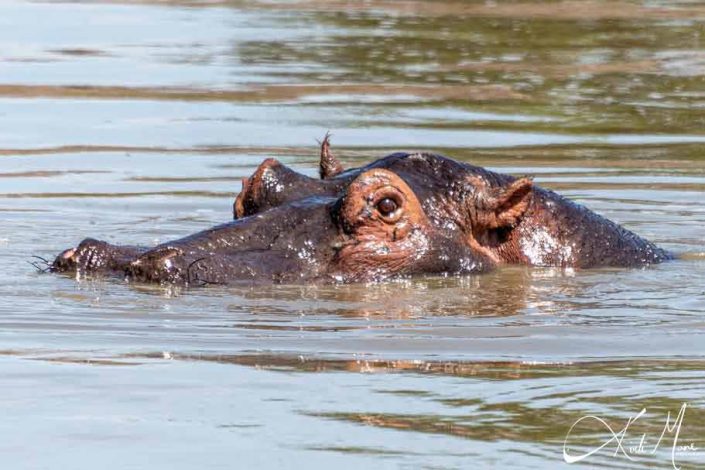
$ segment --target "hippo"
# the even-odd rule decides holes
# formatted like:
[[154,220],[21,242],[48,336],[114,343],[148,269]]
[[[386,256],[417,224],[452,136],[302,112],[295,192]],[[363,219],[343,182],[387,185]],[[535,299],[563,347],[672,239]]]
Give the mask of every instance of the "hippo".
[[569,268],[618,267],[642,267],[672,259],[673,255],[613,222],[553,192],[536,186],[531,179],[497,173],[430,152],[394,153],[359,168],[345,169],[331,151],[328,136],[321,142],[319,179],[302,175],[273,159],[266,159],[249,178],[245,178],[233,205],[233,220],[198,233],[153,247],[119,246],[90,238],[58,255],[50,267],[51,272],[117,276],[133,281],[197,286],[210,284],[371,282],[416,275],[462,275],[482,273],[504,264]]

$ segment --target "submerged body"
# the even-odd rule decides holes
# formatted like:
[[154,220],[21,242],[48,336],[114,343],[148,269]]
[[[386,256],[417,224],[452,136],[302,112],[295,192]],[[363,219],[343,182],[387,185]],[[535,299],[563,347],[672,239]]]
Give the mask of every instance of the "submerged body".
[[251,177],[243,181],[243,189],[234,203],[235,221],[153,248],[111,245],[91,238],[60,254],[52,264],[52,271],[123,276],[135,281],[197,285],[248,282],[298,283],[303,282],[366,282],[419,274],[466,274],[483,272],[502,264],[585,268],[601,266],[637,267],[669,260],[672,255],[620,226],[555,193],[535,186],[531,180],[500,174],[430,153],[395,153],[366,166],[346,171],[330,152],[327,138],[321,150],[321,180],[301,175],[271,159],[262,163]]

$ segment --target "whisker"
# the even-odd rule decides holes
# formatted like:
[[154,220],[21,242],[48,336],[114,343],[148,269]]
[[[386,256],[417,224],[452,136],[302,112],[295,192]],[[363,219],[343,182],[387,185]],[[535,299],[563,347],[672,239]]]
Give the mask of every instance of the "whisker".
[[47,265],[50,265],[53,264],[46,259],[40,256],[34,255],[32,255],[31,258],[33,258],[37,259],[41,261]]
[[27,263],[34,267],[37,271],[37,273],[44,274],[49,272],[51,268],[51,266],[43,267],[37,262],[29,261],[27,261]]

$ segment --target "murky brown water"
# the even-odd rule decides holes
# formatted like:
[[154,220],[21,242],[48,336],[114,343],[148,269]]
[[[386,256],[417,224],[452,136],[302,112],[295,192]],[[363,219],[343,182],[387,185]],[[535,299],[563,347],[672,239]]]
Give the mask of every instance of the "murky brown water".
[[[584,2],[323,1],[283,2],[228,1],[22,2],[0,2],[0,214],[0,464],[4,468],[329,468],[564,467],[563,444],[573,423],[587,414],[603,418],[617,432],[644,407],[648,412],[632,425],[622,445],[635,447],[644,432],[647,452],[656,444],[670,410],[672,421],[686,402],[678,445],[694,445],[703,450],[676,449],[675,464],[690,468],[705,465],[705,103],[705,4],[696,1]],[[538,183],[557,190],[670,249],[687,254],[684,259],[645,270],[570,271],[509,268],[485,276],[461,279],[425,279],[365,286],[287,286],[246,289],[175,290],[38,275],[27,262],[33,254],[48,257],[88,235],[116,242],[154,244],[228,220],[240,177],[248,176],[262,159],[271,155],[308,174],[316,173],[316,139],[331,129],[338,153],[353,166],[397,150],[424,148],[511,173],[535,175]],[[619,451],[613,442],[577,466],[672,468],[673,433],[667,433],[655,456]],[[592,450],[611,436],[596,420],[585,420],[569,438],[569,455]]]

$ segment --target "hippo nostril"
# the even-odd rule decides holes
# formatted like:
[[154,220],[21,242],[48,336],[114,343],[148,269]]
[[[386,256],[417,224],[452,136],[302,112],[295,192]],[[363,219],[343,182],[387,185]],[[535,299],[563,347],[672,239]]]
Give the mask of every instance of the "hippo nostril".
[[76,257],[77,248],[70,248],[60,253],[55,259],[49,268],[50,272],[66,272],[73,269],[77,266]]

